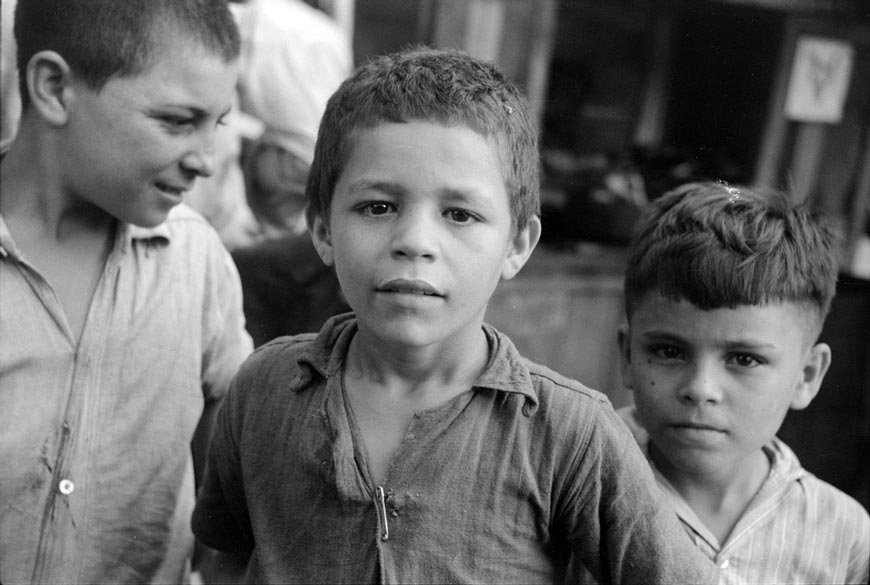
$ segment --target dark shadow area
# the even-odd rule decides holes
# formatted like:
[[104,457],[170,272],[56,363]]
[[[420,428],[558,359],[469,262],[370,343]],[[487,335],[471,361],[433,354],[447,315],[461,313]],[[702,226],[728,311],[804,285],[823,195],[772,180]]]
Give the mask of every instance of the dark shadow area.
[[870,379],[870,281],[841,276],[835,298],[820,339],[832,346],[832,363],[818,395],[808,408],[802,411],[790,411],[778,435],[795,451],[805,469],[849,494],[870,510]]

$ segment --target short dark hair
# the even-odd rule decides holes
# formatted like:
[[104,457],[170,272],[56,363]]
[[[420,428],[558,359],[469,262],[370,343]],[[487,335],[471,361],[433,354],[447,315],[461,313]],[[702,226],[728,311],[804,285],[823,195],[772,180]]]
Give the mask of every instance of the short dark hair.
[[527,103],[518,88],[491,64],[478,60],[459,50],[438,50],[425,47],[414,47],[404,51],[379,57],[360,67],[330,98],[321,122],[307,189],[309,226],[317,216],[327,220],[335,186],[351,151],[355,132],[384,123],[400,123],[415,120],[431,121],[448,126],[463,125],[492,140],[497,149],[509,198],[514,227],[523,230],[530,219],[540,213],[538,140],[537,130]]
[[26,67],[33,55],[44,50],[53,50],[65,59],[71,68],[91,89],[100,90],[111,77],[136,75],[149,66],[157,44],[156,35],[166,29],[187,33],[228,62],[235,60],[240,53],[240,41],[237,27],[225,0],[20,0],[16,6],[14,27],[22,107],[28,107],[30,100],[26,83]]
[[703,310],[789,301],[804,304],[815,310],[817,335],[835,293],[837,274],[837,236],[829,219],[819,211],[791,201],[786,194],[778,191],[757,191],[714,182],[684,184],[653,201],[640,220],[630,249],[624,287],[628,319],[647,292],[656,291],[673,300],[686,300]]

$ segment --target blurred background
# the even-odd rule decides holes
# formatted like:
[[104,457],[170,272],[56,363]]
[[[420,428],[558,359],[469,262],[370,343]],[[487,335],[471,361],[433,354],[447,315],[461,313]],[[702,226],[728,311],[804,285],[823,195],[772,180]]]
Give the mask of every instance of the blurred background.
[[[870,0],[306,0],[250,0],[234,3],[243,37],[243,71],[233,132],[221,148],[228,170],[209,180],[190,200],[215,225],[237,262],[245,289],[248,326],[258,345],[277,335],[318,328],[325,318],[345,308],[333,275],[321,266],[300,223],[301,199],[318,119],[326,98],[353,66],[375,55],[415,44],[460,48],[497,64],[527,94],[541,129],[544,239],[519,277],[502,283],[488,310],[487,321],[511,336],[522,353],[607,394],[617,408],[631,401],[619,378],[615,330],[623,318],[622,279],[626,241],[643,206],[677,184],[697,178],[788,190],[796,200],[809,202],[834,216],[842,237],[839,291],[822,336],[833,348],[833,364],[820,393],[808,410],[790,413],[780,435],[795,450],[806,468],[870,506],[870,141]],[[3,140],[15,133],[14,47],[9,29],[14,0],[3,0]]]

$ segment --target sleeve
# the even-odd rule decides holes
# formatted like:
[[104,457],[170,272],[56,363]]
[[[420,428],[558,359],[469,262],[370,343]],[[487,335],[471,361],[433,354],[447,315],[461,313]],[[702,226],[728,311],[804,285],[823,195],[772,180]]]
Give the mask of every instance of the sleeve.
[[849,562],[847,570],[845,583],[867,583],[870,578],[870,516],[861,504],[851,501],[854,506],[853,522],[851,528],[851,533],[846,537],[851,539],[851,544],[849,552]]
[[597,414],[584,422],[590,429],[573,454],[573,462],[567,466],[571,471],[559,490],[564,494],[557,505],[557,514],[572,549],[574,574],[569,579],[575,582],[589,581],[589,575],[583,575],[584,566],[599,583],[684,583],[689,584],[716,583],[719,569],[693,543],[680,524],[676,513],[668,506],[655,482],[652,472],[628,429],[618,417],[607,399],[601,399]]
[[249,385],[245,374],[241,371],[234,381],[218,413],[208,455],[203,483],[199,491],[192,519],[192,529],[197,538],[207,545],[223,552],[250,554],[254,547],[254,539],[244,490],[239,449],[241,426],[244,414],[244,404],[241,399]]
[[204,395],[207,402],[218,400],[223,397],[242,362],[253,350],[252,340],[245,328],[240,277],[230,255],[220,242],[215,232],[210,242],[213,251],[206,293],[203,329],[202,383]]

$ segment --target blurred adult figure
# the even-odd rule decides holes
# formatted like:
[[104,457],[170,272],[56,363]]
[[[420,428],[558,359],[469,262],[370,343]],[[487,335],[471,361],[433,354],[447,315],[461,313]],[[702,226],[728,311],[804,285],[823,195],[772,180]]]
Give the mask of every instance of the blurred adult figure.
[[242,65],[238,88],[240,110],[263,123],[262,133],[257,139],[248,143],[242,156],[247,202],[257,221],[259,232],[251,245],[235,247],[233,254],[243,282],[247,326],[257,346],[279,335],[318,330],[327,318],[346,309],[333,269],[322,264],[310,240],[304,218],[306,184],[319,124],[328,99],[354,68],[350,38],[329,15],[299,0],[249,0],[233,4],[242,39]]
[[3,0],[0,4],[0,150],[4,150],[17,131],[21,108],[21,103],[18,86],[18,78],[16,62],[16,51],[13,30],[13,25],[16,0]]

